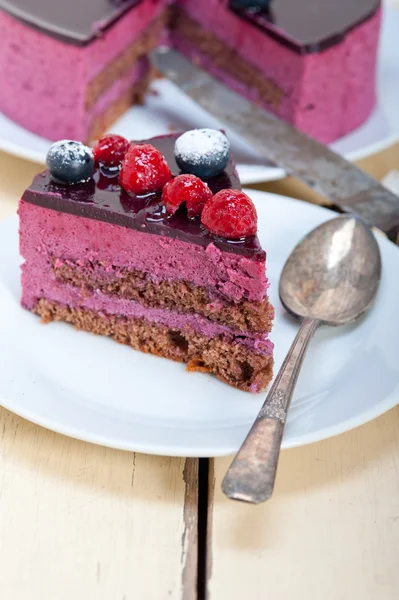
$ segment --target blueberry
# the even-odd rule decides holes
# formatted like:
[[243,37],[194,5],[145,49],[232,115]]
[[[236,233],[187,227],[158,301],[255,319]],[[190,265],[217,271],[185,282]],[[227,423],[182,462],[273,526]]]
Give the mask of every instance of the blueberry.
[[72,184],[86,181],[92,176],[94,169],[94,160],[92,150],[80,142],[69,140],[63,140],[55,143],[51,146],[47,154],[46,161],[47,166],[53,178],[63,183],[67,183]]
[[231,0],[230,4],[233,9],[239,10],[243,10],[247,9],[255,12],[259,12],[264,11],[268,9],[271,2],[271,0],[257,0],[259,1],[251,0]]
[[219,174],[225,169],[228,164],[230,157],[230,143],[224,134],[218,130],[208,129],[196,129],[183,133],[176,141],[174,151],[176,161],[182,172],[192,174],[202,179],[206,179]]

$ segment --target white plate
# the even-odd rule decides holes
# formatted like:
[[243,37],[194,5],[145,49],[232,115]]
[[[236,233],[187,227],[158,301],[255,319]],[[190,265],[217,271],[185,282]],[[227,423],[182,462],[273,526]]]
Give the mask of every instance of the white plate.
[[[378,79],[378,106],[367,122],[351,134],[334,143],[332,148],[352,160],[356,160],[381,150],[399,139],[399,112],[397,108],[399,95],[399,46],[397,39],[399,28],[399,11],[391,7],[385,7],[380,51]],[[132,107],[114,126],[111,130],[132,139],[144,139],[170,131],[176,131],[200,127],[223,127],[223,125],[199,107],[170,82],[166,80],[159,80],[152,85],[154,94],[148,96],[145,107]],[[15,155],[35,162],[44,163],[47,150],[50,142],[29,132],[8,119],[0,113],[0,149]],[[283,170],[269,165],[238,136],[227,129],[231,141],[241,180],[243,184],[262,182],[280,179],[285,175]]]
[[[185,372],[185,366],[138,352],[107,339],[76,330],[64,323],[41,324],[36,316],[20,308],[19,262],[17,234],[17,217],[0,224],[0,404],[29,420],[61,433],[88,441],[117,448],[157,454],[187,456],[213,456],[229,454],[238,449],[262,403],[265,394],[253,395],[238,391],[208,375]],[[399,248],[382,237],[379,241],[383,259],[383,281],[376,304],[368,316],[355,326],[320,330],[311,345],[296,389],[282,445],[286,448],[313,442],[342,432],[374,418],[399,402],[399,321],[397,317],[399,290]],[[275,343],[275,359],[277,371],[299,326],[283,312],[277,293],[279,276],[284,262],[297,241],[312,228],[335,215],[325,209],[280,196],[250,191],[258,210],[261,242],[268,252],[268,272],[271,283],[271,297],[276,309],[276,320],[272,338]]]

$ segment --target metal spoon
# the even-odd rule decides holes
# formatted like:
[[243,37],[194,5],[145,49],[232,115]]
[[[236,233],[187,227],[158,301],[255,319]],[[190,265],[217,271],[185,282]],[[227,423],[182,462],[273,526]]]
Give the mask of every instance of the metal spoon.
[[341,216],[325,223],[310,232],[296,247],[288,259],[281,274],[279,289],[280,299],[286,310],[303,322],[260,411],[242,446],[228,470],[222,483],[222,490],[229,498],[254,503],[260,503],[270,498],[273,491],[282,437],[287,413],[301,366],[309,343],[319,325],[337,326],[353,322],[370,308],[378,291],[381,277],[381,258],[378,245],[371,231],[361,220],[351,216]]

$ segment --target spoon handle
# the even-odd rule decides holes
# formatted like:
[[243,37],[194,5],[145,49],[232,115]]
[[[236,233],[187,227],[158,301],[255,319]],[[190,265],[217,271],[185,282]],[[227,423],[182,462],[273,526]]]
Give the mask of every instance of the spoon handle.
[[229,468],[222,482],[222,490],[229,498],[254,503],[260,503],[270,498],[273,491],[282,437],[287,414],[292,396],[308,345],[320,322],[312,319],[305,319],[302,324],[258,415],[244,442]]

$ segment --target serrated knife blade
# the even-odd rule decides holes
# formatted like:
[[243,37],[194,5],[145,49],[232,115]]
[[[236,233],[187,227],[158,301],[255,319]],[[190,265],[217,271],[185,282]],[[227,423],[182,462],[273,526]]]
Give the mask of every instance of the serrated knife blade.
[[195,102],[243,138],[264,157],[330,200],[335,208],[341,211],[359,215],[371,226],[375,226],[384,232],[391,240],[396,241],[399,233],[399,197],[394,194],[365,172],[324,145],[303,134],[290,125],[229,89],[176,51],[168,48],[160,48],[152,53],[151,58],[155,67]]

